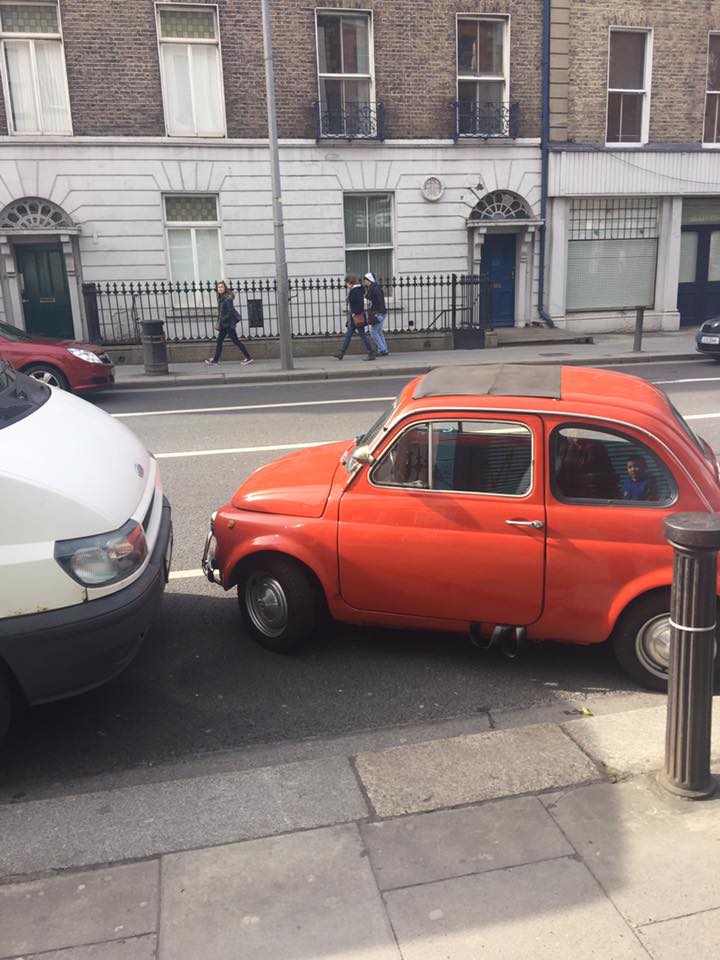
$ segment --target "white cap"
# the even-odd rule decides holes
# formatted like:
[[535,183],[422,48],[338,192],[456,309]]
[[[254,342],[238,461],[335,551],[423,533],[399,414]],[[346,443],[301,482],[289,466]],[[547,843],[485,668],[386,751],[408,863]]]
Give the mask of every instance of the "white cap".
[[369,272],[364,275],[364,279],[368,279],[371,283],[375,283],[376,279],[374,275],[370,272]]

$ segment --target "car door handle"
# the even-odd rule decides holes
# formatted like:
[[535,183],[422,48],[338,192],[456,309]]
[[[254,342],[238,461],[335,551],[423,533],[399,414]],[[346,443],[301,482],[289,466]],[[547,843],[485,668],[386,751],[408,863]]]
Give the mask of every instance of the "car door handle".
[[534,529],[542,529],[544,525],[543,521],[537,520],[527,521],[529,520],[514,520],[506,519],[506,524],[513,526],[517,526],[530,527]]

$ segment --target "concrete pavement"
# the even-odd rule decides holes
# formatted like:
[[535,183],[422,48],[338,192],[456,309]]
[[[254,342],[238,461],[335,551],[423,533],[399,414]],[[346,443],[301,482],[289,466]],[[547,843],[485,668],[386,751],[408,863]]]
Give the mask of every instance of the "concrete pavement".
[[[665,698],[652,696],[648,706],[595,715],[592,700],[584,712],[559,708],[537,723],[521,724],[506,716],[502,728],[436,738],[430,725],[423,740],[408,740],[401,731],[350,753],[346,740],[324,742],[318,756],[297,762],[166,780],[160,770],[153,782],[13,803],[0,806],[0,957],[29,960],[327,960],[475,960],[479,958],[645,958],[681,960],[691,945],[694,960],[716,957],[720,943],[720,797],[696,804],[667,796],[656,784],[654,774],[663,761]],[[720,768],[720,697],[714,709],[713,770]]]
[[484,363],[552,363],[600,365],[688,359],[700,356],[695,349],[695,331],[688,329],[675,332],[644,334],[642,352],[633,352],[633,335],[625,334],[595,335],[593,343],[571,343],[549,340],[546,335],[539,343],[515,344],[511,342],[496,348],[477,350],[391,352],[389,356],[368,363],[361,352],[350,353],[341,361],[326,356],[296,358],[293,371],[281,371],[278,360],[257,360],[250,366],[241,365],[230,348],[226,349],[223,362],[214,368],[198,362],[171,364],[169,375],[147,376],[142,366],[116,364],[116,381],[119,388],[173,387],[211,384],[338,379],[361,377],[410,376],[427,372],[432,367]]

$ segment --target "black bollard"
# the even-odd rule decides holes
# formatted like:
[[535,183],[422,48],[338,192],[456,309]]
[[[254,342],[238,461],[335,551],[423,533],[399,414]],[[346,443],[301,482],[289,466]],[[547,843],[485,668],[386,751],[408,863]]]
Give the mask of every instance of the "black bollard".
[[664,524],[665,535],[675,551],[670,617],[671,629],[665,761],[663,770],[658,777],[659,783],[672,794],[689,799],[703,799],[714,794],[717,785],[710,772],[711,733],[717,602],[717,555],[720,548],[720,515],[711,513],[687,513],[668,516]]
[[642,352],[642,342],[645,307],[637,307],[636,310],[633,351],[638,352]]
[[168,366],[167,343],[164,333],[162,321],[141,321],[141,340],[143,347],[143,354],[145,374],[157,375],[168,374]]

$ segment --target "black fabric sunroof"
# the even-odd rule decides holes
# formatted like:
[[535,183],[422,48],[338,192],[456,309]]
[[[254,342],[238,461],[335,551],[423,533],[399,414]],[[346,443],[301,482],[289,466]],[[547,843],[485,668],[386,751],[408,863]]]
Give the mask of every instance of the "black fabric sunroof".
[[488,364],[480,365],[436,368],[425,375],[414,390],[413,399],[443,396],[521,396],[560,399],[562,367],[553,365],[534,366],[515,364]]

